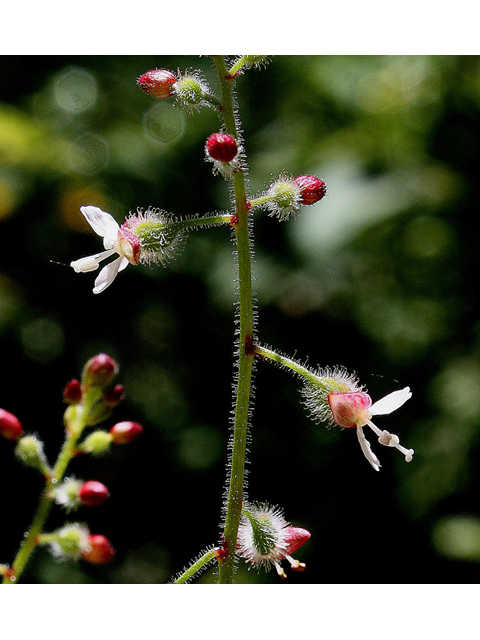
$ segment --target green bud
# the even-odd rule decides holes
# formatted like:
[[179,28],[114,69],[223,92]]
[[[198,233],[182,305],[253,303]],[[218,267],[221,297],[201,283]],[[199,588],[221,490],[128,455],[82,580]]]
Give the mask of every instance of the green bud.
[[267,556],[275,549],[278,539],[278,533],[275,519],[272,519],[270,512],[266,511],[264,512],[258,509],[249,509],[244,507],[242,513],[248,520],[251,527],[252,543],[258,554],[262,556]]
[[176,83],[173,85],[172,90],[176,98],[177,103],[182,107],[191,111],[200,109],[203,106],[211,106],[214,101],[213,97],[210,92],[208,85],[202,80],[198,74],[186,74],[178,79]]
[[23,464],[37,469],[45,475],[49,475],[50,470],[44,451],[42,442],[34,435],[28,435],[21,438],[18,442],[15,449],[15,454]]
[[243,65],[245,68],[249,68],[253,67],[258,68],[269,65],[270,60],[270,56],[266,55],[248,55],[243,57],[244,62]]
[[298,206],[298,188],[294,185],[292,181],[286,180],[279,180],[273,184],[269,192],[269,194],[275,198],[276,203],[279,208],[286,208]]
[[107,452],[113,439],[111,434],[103,430],[97,430],[90,433],[79,446],[80,451],[96,456],[101,455]]
[[60,485],[51,490],[50,494],[57,504],[63,506],[68,511],[73,510],[79,507],[81,503],[78,495],[83,483],[83,482],[74,478],[66,478]]
[[78,523],[72,523],[66,525],[52,534],[44,534],[39,537],[40,544],[44,543],[48,543],[54,556],[60,559],[78,559],[89,550],[89,531],[86,526]]

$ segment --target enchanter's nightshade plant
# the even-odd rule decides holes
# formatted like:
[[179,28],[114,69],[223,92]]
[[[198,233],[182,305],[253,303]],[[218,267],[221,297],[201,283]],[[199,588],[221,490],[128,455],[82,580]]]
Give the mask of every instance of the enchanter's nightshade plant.
[[[238,299],[235,338],[237,364],[234,381],[234,407],[232,412],[221,541],[210,545],[173,582],[185,583],[196,577],[208,566],[216,564],[219,583],[233,583],[239,558],[250,566],[269,569],[273,565],[282,579],[287,576],[280,563],[285,560],[298,572],[306,566],[291,556],[310,538],[310,532],[287,523],[281,510],[266,504],[251,504],[248,499],[245,473],[247,442],[251,442],[252,384],[255,363],[269,360],[293,372],[302,380],[304,402],[315,421],[356,430],[362,450],[374,469],[379,470],[380,464],[364,435],[363,428],[367,426],[377,435],[380,444],[396,448],[410,461],[414,450],[402,447],[397,436],[378,429],[371,420],[373,416],[390,413],[403,405],[411,396],[409,388],[396,391],[374,404],[356,377],[343,368],[313,370],[260,344],[254,305],[252,266],[254,258],[254,218],[264,211],[283,222],[300,213],[302,207],[316,204],[326,196],[326,182],[315,175],[300,175],[296,178],[283,170],[262,194],[249,194],[247,159],[233,86],[246,70],[263,68],[269,61],[269,56],[241,56],[231,59],[224,56],[208,56],[213,59],[218,79],[218,96],[199,71],[175,72],[165,69],[149,70],[138,78],[137,84],[152,99],[169,100],[191,114],[204,107],[213,109],[221,119],[218,129],[207,136],[199,153],[211,163],[214,175],[220,173],[228,183],[231,205],[229,211],[180,219],[157,208],[131,214],[120,227],[113,216],[93,205],[81,206],[81,211],[95,233],[103,238],[104,251],[70,262],[76,272],[96,271],[102,261],[112,258],[96,278],[93,292],[97,294],[105,290],[128,264],[166,264],[183,245],[187,231],[227,225],[233,237]],[[114,549],[104,536],[91,534],[85,524],[71,523],[52,533],[44,533],[43,528],[51,503],[56,502],[70,511],[80,505],[94,506],[104,501],[110,493],[104,485],[64,477],[71,457],[83,454],[103,456],[112,445],[129,443],[143,431],[138,423],[127,421],[118,423],[108,431],[97,427],[123,398],[123,387],[111,385],[118,367],[106,356],[97,356],[85,368],[81,381],[73,380],[65,387],[64,398],[69,405],[65,413],[66,441],[55,467],[49,466],[42,444],[35,435],[24,435],[20,423],[5,413],[0,415],[0,434],[17,442],[16,453],[25,463],[38,469],[45,477],[46,487],[37,515],[12,567],[0,565],[6,583],[17,580],[36,544],[48,544],[57,557],[103,563],[113,559]],[[95,428],[80,441],[80,437],[87,426]]]

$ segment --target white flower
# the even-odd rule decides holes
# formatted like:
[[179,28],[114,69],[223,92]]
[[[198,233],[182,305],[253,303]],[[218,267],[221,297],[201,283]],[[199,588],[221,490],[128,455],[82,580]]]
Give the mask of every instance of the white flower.
[[137,238],[126,237],[113,217],[96,206],[84,206],[79,209],[94,231],[103,238],[105,251],[71,262],[70,265],[77,273],[93,271],[99,267],[99,263],[113,255],[118,254],[117,258],[102,269],[96,279],[93,293],[97,294],[105,290],[114,280],[118,272],[126,268],[129,263],[136,264],[138,260],[139,243]]
[[343,393],[329,393],[328,400],[334,420],[339,426],[347,428],[356,428],[359,442],[363,453],[374,469],[378,471],[381,465],[371,448],[363,431],[363,426],[369,426],[377,436],[380,444],[396,448],[404,455],[407,462],[411,461],[414,453],[414,449],[407,449],[400,445],[398,436],[391,434],[387,431],[381,431],[371,420],[372,416],[389,414],[403,405],[413,395],[407,387],[401,390],[391,393],[373,404],[369,395],[363,392]]

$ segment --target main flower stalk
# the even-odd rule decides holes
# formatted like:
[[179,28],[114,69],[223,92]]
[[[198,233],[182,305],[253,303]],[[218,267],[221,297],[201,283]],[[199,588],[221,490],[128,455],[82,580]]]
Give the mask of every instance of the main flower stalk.
[[[234,225],[238,264],[239,302],[238,312],[239,336],[238,363],[231,456],[231,462],[229,472],[223,535],[224,541],[225,557],[219,562],[219,583],[232,583],[234,577],[236,544],[242,509],[243,499],[247,435],[250,405],[253,358],[250,347],[253,343],[254,324],[252,278],[252,243],[250,233],[249,208],[247,204],[245,176],[243,171],[237,171],[232,176],[235,205],[235,221]],[[235,117],[231,80],[228,76],[224,56],[214,56],[221,89],[222,113],[225,124],[226,133],[238,140],[238,132]]]

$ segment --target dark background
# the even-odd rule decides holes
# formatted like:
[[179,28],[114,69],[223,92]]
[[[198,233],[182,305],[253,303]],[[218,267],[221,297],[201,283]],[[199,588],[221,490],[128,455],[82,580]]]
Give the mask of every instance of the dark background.
[[[363,457],[354,433],[315,425],[302,407],[299,380],[265,362],[257,364],[249,462],[249,498],[282,506],[289,522],[309,529],[313,537],[295,556],[308,564],[304,574],[288,573],[290,583],[471,583],[480,580],[479,445],[480,381],[478,299],[478,172],[480,160],[480,57],[461,56],[277,56],[265,70],[250,70],[236,80],[248,162],[251,195],[263,191],[278,173],[319,175],[328,183],[328,197],[285,224],[258,212],[255,218],[255,272],[261,341],[314,366],[342,365],[357,373],[374,400],[408,384],[414,397],[396,413],[375,420],[415,450],[413,462],[369,439],[383,466],[377,474]],[[208,545],[218,543],[232,398],[235,291],[230,230],[224,227],[191,233],[183,253],[166,267],[128,267],[102,295],[92,295],[95,274],[74,274],[68,262],[103,249],[101,241],[85,223],[78,207],[95,203],[121,222],[129,211],[154,205],[179,216],[229,210],[228,186],[204,160],[204,140],[220,126],[214,111],[186,115],[166,101],[156,101],[138,90],[135,78],[151,68],[202,69],[215,91],[215,76],[209,57],[165,56],[2,56],[0,92],[0,343],[2,355],[0,406],[18,415],[26,430],[41,436],[52,463],[62,442],[63,388],[93,354],[104,351],[117,359],[128,396],[105,426],[130,418],[145,426],[143,438],[102,458],[79,457],[72,462],[68,473],[106,483],[112,495],[104,505],[67,515],[55,507],[46,529],[53,530],[66,520],[87,522],[93,532],[107,535],[118,551],[114,562],[106,567],[55,562],[47,551],[38,550],[24,575],[24,582],[162,583],[168,580]],[[12,442],[0,442],[1,562],[11,562],[30,522],[42,487],[41,477],[14,459]],[[275,572],[257,574],[240,565],[238,582],[279,582]],[[200,581],[214,581],[211,569]]]

